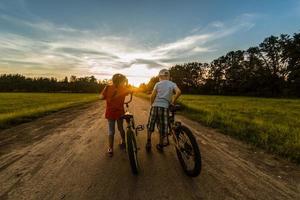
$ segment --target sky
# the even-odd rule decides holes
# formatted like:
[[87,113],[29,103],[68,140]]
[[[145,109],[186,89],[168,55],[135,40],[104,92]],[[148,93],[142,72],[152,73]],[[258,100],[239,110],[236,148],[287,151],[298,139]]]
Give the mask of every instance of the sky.
[[196,61],[201,62],[209,62],[223,55],[232,50],[245,49],[257,45],[270,35],[292,34],[300,31],[300,0],[250,0],[246,1],[234,0],[177,0],[106,0],[0,0],[0,74],[7,73],[17,73],[32,77],[42,76],[62,78],[73,75],[80,77],[93,75],[99,79],[109,79],[115,73],[122,73],[127,76],[131,84],[138,85],[143,82],[147,82],[149,78],[156,75],[160,69],[183,63]]

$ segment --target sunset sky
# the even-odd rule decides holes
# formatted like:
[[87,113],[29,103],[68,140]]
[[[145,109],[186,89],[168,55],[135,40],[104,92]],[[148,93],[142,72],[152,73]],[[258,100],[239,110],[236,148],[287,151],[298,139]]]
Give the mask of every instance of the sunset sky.
[[0,0],[0,73],[18,73],[28,76],[41,76],[61,78],[72,75],[80,76],[93,75],[100,79],[109,78],[116,72],[123,73],[128,76],[130,82],[136,85],[146,82],[162,68],[168,68],[175,64],[193,61],[209,62],[231,50],[244,49],[257,45],[266,37],[283,33],[292,34],[300,31],[300,0],[250,0],[246,1],[230,0],[188,1],[164,0],[138,1],[112,0],[106,1],[100,0]]

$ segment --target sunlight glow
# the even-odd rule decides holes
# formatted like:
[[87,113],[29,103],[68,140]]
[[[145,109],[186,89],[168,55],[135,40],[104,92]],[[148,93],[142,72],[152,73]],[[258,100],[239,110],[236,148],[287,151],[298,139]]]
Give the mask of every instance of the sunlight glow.
[[158,73],[159,69],[155,68],[150,69],[145,65],[133,65],[132,67],[121,70],[121,74],[122,73],[127,76],[129,83],[135,86],[139,86],[142,83],[147,83],[151,77],[156,76]]
[[142,64],[133,64],[131,67],[118,70],[110,67],[108,67],[104,69],[97,66],[92,67],[90,72],[94,74],[96,78],[103,80],[104,79],[111,79],[111,78],[115,73],[119,73],[123,74],[128,78],[129,84],[133,85],[137,87],[142,83],[147,83],[150,79],[152,77],[157,75],[160,68],[150,68],[146,66],[148,65]]

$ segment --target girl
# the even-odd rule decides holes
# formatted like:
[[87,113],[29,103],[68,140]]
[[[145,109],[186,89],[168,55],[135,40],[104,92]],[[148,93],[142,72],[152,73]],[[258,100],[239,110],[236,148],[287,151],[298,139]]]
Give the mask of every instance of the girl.
[[123,119],[121,118],[124,113],[124,104],[125,98],[130,92],[130,90],[126,87],[127,83],[127,79],[124,75],[120,74],[114,74],[112,78],[112,85],[109,85],[105,87],[100,96],[101,99],[105,99],[106,101],[106,111],[105,116],[108,121],[108,139],[109,145],[108,150],[108,154],[111,158],[113,155],[113,149],[115,129],[115,124],[117,121],[117,126],[121,136],[121,139],[120,148],[124,149],[125,147],[125,133],[123,127]]

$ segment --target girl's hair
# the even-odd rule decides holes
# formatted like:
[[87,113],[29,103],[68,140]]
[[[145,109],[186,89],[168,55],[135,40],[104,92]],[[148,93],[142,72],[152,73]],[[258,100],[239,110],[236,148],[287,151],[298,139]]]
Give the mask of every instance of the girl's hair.
[[121,83],[124,81],[128,81],[127,80],[126,76],[125,76],[122,74],[117,73],[119,74],[114,74],[112,78],[112,81],[115,86],[118,87],[120,84]]

